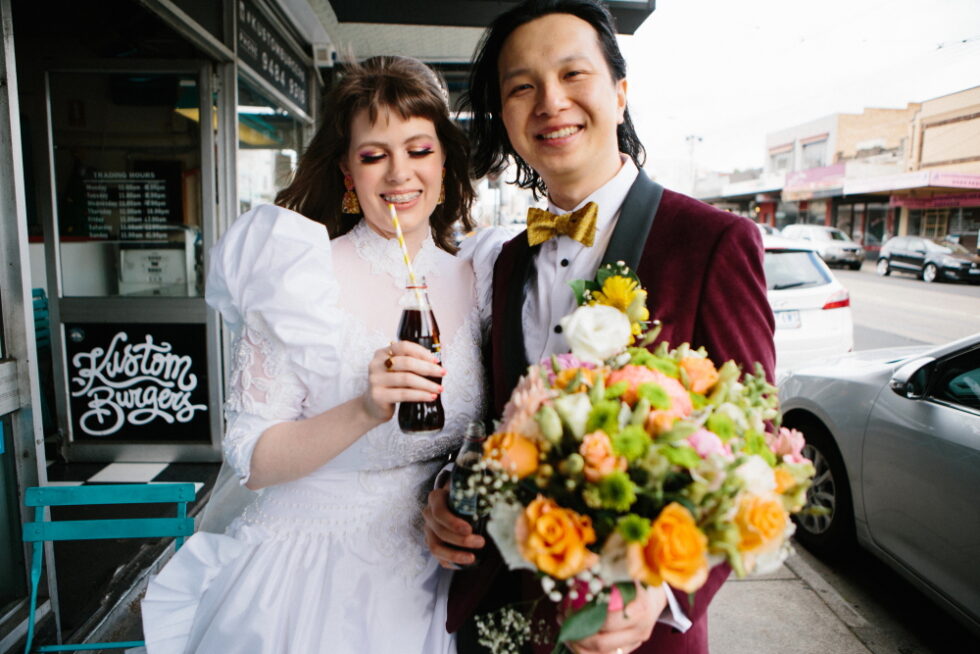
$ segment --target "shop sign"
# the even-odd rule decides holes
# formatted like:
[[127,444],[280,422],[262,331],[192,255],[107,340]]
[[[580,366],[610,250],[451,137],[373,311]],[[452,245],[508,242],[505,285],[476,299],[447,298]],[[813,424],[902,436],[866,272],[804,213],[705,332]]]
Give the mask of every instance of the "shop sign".
[[237,40],[239,57],[259,75],[305,111],[309,112],[307,69],[300,58],[296,56],[287,41],[273,28],[272,24],[251,0],[237,0]]
[[949,208],[980,206],[980,192],[949,195],[944,195],[925,198],[919,198],[900,195],[890,195],[890,205],[894,207],[905,207],[911,209],[926,209]]
[[204,324],[145,324],[65,323],[69,399],[73,437],[75,441],[210,442],[206,356],[206,337]]
[[844,184],[845,164],[841,163],[830,166],[809,169],[788,174],[781,198],[785,201],[795,201],[831,197],[840,194]]

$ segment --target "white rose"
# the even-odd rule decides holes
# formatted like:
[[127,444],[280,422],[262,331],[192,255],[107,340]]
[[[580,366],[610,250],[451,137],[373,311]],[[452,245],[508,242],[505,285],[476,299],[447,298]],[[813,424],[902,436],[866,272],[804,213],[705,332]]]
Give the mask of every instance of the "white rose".
[[736,469],[736,475],[744,481],[746,492],[753,495],[766,495],[775,491],[776,485],[774,471],[765,460],[757,455],[751,455],[747,461]]
[[515,526],[524,509],[519,503],[505,502],[499,502],[492,507],[489,520],[486,527],[487,534],[492,538],[503,560],[511,570],[522,569],[536,570],[535,565],[530,562],[521,554],[516,537]]
[[631,325],[628,317],[622,312],[615,308],[603,305],[595,305],[580,307],[560,321],[563,335],[570,346],[573,354],[581,360],[600,365],[607,359],[617,354],[626,348],[631,338]]

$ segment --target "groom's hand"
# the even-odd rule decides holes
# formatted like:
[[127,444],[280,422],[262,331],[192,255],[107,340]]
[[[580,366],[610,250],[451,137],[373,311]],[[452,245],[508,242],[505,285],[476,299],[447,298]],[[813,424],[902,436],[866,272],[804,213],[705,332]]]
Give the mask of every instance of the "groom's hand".
[[431,491],[428,496],[428,502],[423,512],[425,539],[427,546],[443,568],[455,569],[474,563],[475,557],[472,553],[460,548],[477,549],[484,547],[484,538],[474,533],[470,524],[452,513],[448,505],[448,489],[442,487]]
[[636,598],[622,610],[610,611],[603,626],[598,633],[580,641],[568,643],[570,649],[576,654],[610,654],[617,651],[626,654],[634,651],[649,639],[657,622],[667,603],[667,598],[661,585],[647,588],[638,587]]

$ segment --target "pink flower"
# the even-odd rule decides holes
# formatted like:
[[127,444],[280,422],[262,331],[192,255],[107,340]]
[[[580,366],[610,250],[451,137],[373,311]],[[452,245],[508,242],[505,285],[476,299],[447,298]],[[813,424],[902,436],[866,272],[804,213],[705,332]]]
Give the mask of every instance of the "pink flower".
[[713,454],[719,455],[727,459],[733,459],[733,454],[729,445],[722,442],[719,436],[712,432],[702,428],[687,437],[687,442],[697,453],[702,459],[706,459]]
[[786,427],[781,427],[777,435],[766,433],[769,446],[778,457],[781,457],[784,462],[792,464],[797,464],[807,462],[809,460],[802,456],[802,450],[805,445],[805,439],[802,433],[795,429],[790,429]]
[[539,430],[534,416],[540,407],[552,399],[557,394],[553,390],[545,387],[539,368],[532,367],[525,376],[521,378],[504,408],[500,431],[518,433],[532,438],[539,436]]
[[605,380],[607,388],[621,382],[626,382],[629,386],[620,398],[631,406],[635,406],[638,397],[637,392],[639,385],[646,383],[653,383],[662,387],[669,397],[671,404],[669,409],[663,410],[673,418],[684,418],[693,411],[692,401],[688,392],[679,381],[659,371],[642,366],[634,365],[628,365],[610,373]]
[[[555,356],[559,370],[565,370],[579,368],[595,369],[596,367],[594,363],[582,361],[582,360],[570,353],[564,353]],[[557,375],[555,372],[551,357],[547,357],[542,359],[539,365],[544,369],[548,371],[549,384],[553,386]]]

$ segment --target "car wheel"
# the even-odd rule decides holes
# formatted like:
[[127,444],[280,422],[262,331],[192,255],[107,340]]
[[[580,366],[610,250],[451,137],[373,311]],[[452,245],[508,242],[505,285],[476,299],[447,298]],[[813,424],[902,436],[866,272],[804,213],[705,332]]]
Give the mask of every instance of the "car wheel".
[[922,278],[924,282],[931,283],[937,281],[938,277],[938,270],[936,264],[928,263],[924,268],[922,274]]
[[888,258],[880,258],[877,262],[876,267],[876,271],[878,275],[882,276],[886,276],[890,275],[891,271]]
[[806,505],[794,518],[797,524],[796,539],[808,549],[816,553],[829,556],[840,555],[849,552],[854,541],[854,527],[853,508],[849,483],[841,455],[831,435],[819,421],[810,420],[793,425],[803,433],[806,440],[803,455],[812,461],[816,471],[812,484],[808,490]]

